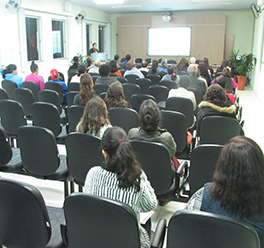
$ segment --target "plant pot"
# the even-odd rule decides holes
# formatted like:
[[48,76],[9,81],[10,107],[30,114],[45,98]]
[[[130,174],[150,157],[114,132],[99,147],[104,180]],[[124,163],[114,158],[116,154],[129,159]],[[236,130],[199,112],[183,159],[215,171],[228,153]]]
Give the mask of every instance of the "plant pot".
[[247,78],[247,76],[237,76],[238,86],[238,90],[244,90],[246,84]]

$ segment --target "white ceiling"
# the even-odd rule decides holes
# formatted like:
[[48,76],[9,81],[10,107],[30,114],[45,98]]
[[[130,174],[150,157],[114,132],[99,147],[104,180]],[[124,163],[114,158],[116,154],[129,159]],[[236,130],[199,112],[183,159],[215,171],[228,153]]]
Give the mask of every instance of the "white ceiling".
[[198,10],[249,10],[252,3],[257,4],[257,0],[126,0],[123,4],[111,5],[110,4],[104,5],[98,5],[92,2],[92,0],[65,0],[75,4],[85,6],[93,9],[97,9],[109,13],[113,13],[136,12],[148,12],[165,11],[163,12],[171,11]]

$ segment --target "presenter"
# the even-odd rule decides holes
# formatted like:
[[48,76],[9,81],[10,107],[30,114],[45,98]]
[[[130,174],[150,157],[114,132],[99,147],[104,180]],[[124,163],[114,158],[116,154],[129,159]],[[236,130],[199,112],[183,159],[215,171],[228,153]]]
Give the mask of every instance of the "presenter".
[[97,45],[98,44],[94,43],[93,42],[92,47],[89,51],[89,54],[92,55],[93,53],[97,53],[100,51],[97,49]]

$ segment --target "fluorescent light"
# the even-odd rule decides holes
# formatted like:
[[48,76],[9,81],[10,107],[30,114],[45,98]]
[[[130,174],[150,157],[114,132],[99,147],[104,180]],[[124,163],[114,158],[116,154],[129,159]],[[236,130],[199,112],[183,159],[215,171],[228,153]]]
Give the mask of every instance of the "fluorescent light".
[[120,4],[124,2],[126,0],[93,0],[94,3],[99,4]]
[[111,6],[111,8],[138,8],[143,6],[140,5],[124,5],[120,6]]

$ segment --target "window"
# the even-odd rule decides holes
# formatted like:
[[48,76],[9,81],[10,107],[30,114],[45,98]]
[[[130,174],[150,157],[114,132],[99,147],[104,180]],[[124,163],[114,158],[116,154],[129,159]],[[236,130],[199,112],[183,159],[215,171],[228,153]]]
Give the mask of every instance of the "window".
[[52,31],[53,49],[53,58],[64,58],[64,22],[62,21],[58,21],[52,20]]
[[38,18],[30,17],[26,17],[26,32],[27,50],[27,60],[29,61],[36,60],[40,60],[40,48],[39,29],[39,20]]

